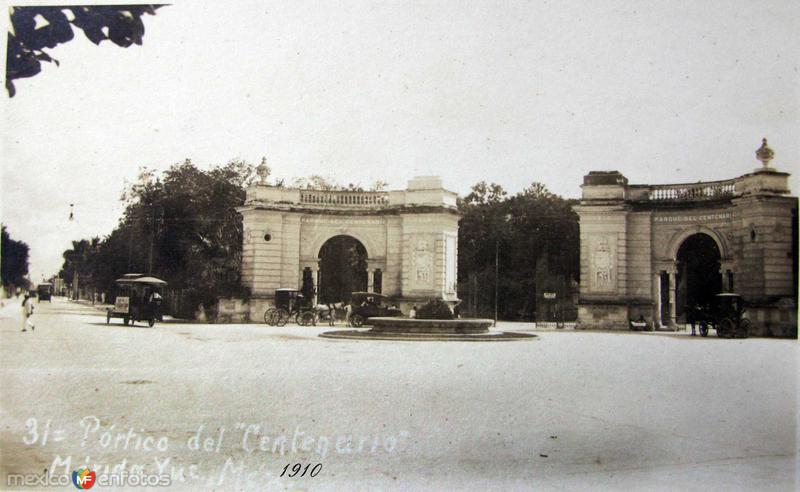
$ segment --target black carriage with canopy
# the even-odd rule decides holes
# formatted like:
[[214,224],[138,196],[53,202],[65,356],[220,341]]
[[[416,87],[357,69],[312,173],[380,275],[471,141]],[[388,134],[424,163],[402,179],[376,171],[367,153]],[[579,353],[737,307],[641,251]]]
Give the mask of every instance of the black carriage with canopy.
[[122,318],[125,325],[132,324],[138,321],[147,322],[150,327],[154,326],[155,322],[163,320],[161,309],[163,296],[163,290],[168,283],[158,278],[141,274],[127,274],[115,281],[116,287],[116,297],[114,306],[107,310],[107,325],[112,318]]

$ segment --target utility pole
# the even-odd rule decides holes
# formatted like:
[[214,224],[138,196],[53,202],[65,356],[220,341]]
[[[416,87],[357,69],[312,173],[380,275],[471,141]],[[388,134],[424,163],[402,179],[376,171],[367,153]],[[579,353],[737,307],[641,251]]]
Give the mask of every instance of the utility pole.
[[149,205],[152,211],[152,218],[150,236],[150,240],[148,258],[148,274],[152,276],[153,270],[153,258],[154,238],[156,229],[157,221],[157,205]]
[[150,240],[148,258],[148,274],[152,274],[153,256],[154,233],[155,231],[155,212],[153,208],[152,221],[150,235]]
[[496,327],[498,318],[498,302],[499,280],[499,239],[500,238],[496,237],[495,242],[495,281],[494,304],[494,327]]
[[499,250],[500,232],[505,233],[508,223],[511,219],[511,214],[506,213],[502,218],[502,229],[496,232],[495,239],[495,285],[494,314],[494,327],[496,327],[498,318],[498,303],[499,281]]

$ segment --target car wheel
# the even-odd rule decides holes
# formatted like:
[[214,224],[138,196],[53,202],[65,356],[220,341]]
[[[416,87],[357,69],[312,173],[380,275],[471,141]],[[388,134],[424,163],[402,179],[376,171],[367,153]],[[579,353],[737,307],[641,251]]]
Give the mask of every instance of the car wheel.
[[717,328],[717,333],[718,337],[727,338],[733,336],[734,332],[734,325],[732,320],[728,318],[724,318],[719,324]]
[[750,331],[751,324],[749,319],[741,319],[736,335],[739,338],[748,338]]
[[350,320],[353,327],[361,327],[366,319],[364,317],[358,314],[356,314],[351,316],[351,320]]

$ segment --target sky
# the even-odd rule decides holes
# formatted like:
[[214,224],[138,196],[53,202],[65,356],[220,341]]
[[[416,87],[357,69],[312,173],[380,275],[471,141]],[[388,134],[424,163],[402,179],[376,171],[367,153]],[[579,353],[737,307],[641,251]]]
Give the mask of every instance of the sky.
[[[37,76],[15,81],[17,96],[0,96],[2,112],[0,217],[12,236],[31,245],[31,280],[57,273],[71,240],[110,234],[124,210],[119,196],[144,167],[161,171],[187,158],[204,169],[237,158],[257,164],[265,156],[275,175],[288,181],[317,173],[343,183],[387,181],[390,189],[401,189],[416,175],[440,175],[446,187],[463,195],[478,181],[496,182],[512,194],[537,181],[564,197],[579,197],[582,177],[592,170],[619,170],[633,183],[675,183],[734,178],[758,168],[754,153],[765,136],[776,153],[773,167],[796,174],[800,165],[800,1],[694,1],[476,2],[462,1],[334,2],[178,1],[145,18],[144,45],[122,49],[106,41],[97,47],[77,31],[74,40],[49,51],[61,65],[46,64]],[[799,176],[791,176],[792,192],[800,190]],[[70,203],[74,204],[74,221],[68,221]]]

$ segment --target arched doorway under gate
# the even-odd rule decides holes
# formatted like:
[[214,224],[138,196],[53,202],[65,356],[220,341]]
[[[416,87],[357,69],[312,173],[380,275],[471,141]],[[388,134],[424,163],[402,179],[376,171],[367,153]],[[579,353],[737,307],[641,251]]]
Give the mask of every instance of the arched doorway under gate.
[[[366,291],[368,287],[368,277],[367,250],[360,241],[349,235],[337,235],[327,240],[319,250],[318,303],[332,303],[344,301],[348,301],[352,292],[357,291]],[[304,276],[304,290],[310,284]]]
[[721,256],[719,248],[715,240],[707,234],[697,233],[688,237],[681,243],[676,256],[677,263],[676,284],[676,315],[679,320],[685,322],[688,308],[710,306],[715,296],[722,291],[722,276],[720,272],[720,264]]

